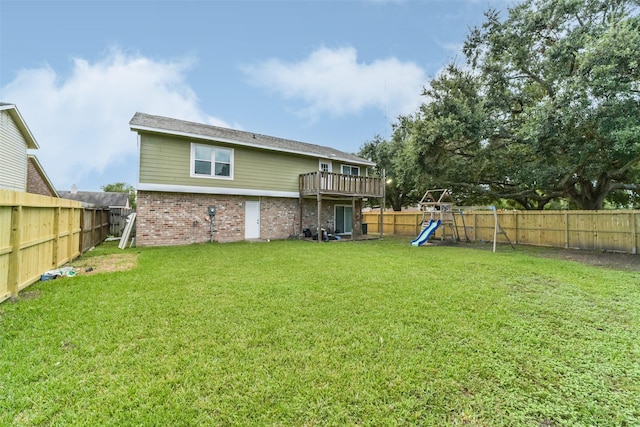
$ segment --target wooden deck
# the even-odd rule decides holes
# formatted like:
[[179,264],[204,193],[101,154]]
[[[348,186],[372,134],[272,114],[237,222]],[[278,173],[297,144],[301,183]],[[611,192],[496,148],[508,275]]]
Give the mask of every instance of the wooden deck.
[[353,197],[383,197],[384,191],[384,184],[382,179],[378,177],[347,175],[321,171],[299,175],[299,189],[301,197],[320,195],[327,195]]

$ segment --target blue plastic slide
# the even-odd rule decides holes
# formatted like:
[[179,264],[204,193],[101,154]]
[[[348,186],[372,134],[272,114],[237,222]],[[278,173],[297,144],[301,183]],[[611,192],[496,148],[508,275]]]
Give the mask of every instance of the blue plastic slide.
[[424,244],[441,224],[441,220],[433,221],[435,220],[430,220],[430,221],[426,228],[424,228],[417,238],[412,241],[411,244],[413,246],[420,246]]

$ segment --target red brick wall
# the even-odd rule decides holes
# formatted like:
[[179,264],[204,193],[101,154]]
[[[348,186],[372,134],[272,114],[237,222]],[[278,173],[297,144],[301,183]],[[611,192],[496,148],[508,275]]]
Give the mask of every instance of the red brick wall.
[[[213,205],[217,209],[214,221],[214,240],[220,242],[242,241],[245,237],[245,196],[212,195],[184,193],[170,193],[139,191],[136,222],[136,244],[142,246],[162,246],[209,242],[211,238],[210,225],[206,218],[208,206]],[[297,235],[299,227],[299,204],[297,199],[260,197],[261,239],[284,239]]]
[[261,239],[280,239],[293,237],[298,238],[300,231],[300,208],[298,199],[282,198],[262,197],[260,200],[260,209]]
[[[335,232],[335,223],[334,219],[335,213],[335,205],[344,205],[351,206],[351,200],[336,200],[322,199],[322,211],[321,216],[322,222],[321,227],[331,233]],[[308,228],[311,229],[312,233],[316,235],[317,223],[317,199],[303,199],[302,229]],[[353,229],[356,235],[361,235],[361,200],[356,200],[354,216],[354,224]]]
[[27,179],[27,192],[29,193],[42,195],[52,197],[56,197],[49,187],[46,182],[43,178],[31,159],[29,159],[27,163],[28,163]]
[[[138,198],[136,222],[136,244],[140,246],[162,246],[209,242],[211,238],[210,225],[207,219],[207,207],[211,205],[216,206],[214,241],[221,242],[241,241],[245,239],[245,196],[236,196],[138,191]],[[300,236],[300,207],[298,199],[286,198],[260,197],[260,239],[277,239],[296,238]],[[310,228],[315,232],[315,225],[317,221],[317,200],[307,199],[303,200],[302,218],[302,228]],[[322,213],[323,227],[332,232],[334,228],[334,207],[336,203],[350,205],[351,201],[343,202],[323,200]],[[354,232],[360,234],[360,201],[356,205]]]

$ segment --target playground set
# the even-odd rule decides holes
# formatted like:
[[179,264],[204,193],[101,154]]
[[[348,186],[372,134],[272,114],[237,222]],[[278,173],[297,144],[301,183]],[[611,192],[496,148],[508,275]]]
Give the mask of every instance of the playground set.
[[498,219],[497,211],[495,206],[474,206],[456,207],[451,192],[447,189],[434,189],[426,192],[418,204],[422,212],[422,229],[418,236],[411,243],[412,246],[422,246],[432,237],[437,229],[441,228],[441,242],[449,238],[453,241],[460,241],[461,237],[459,236],[456,215],[460,218],[464,232],[464,237],[466,242],[470,242],[467,232],[467,228],[464,216],[464,211],[475,211],[488,210],[493,211],[494,221],[493,244],[493,252],[496,251],[497,234],[503,234],[513,249],[511,241],[500,225]]

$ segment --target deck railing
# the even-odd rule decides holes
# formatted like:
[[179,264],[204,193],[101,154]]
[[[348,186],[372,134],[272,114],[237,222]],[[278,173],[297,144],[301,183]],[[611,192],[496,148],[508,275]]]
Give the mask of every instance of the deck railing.
[[382,178],[375,177],[348,175],[319,171],[299,175],[299,188],[302,196],[322,194],[368,197],[383,197],[384,185]]

